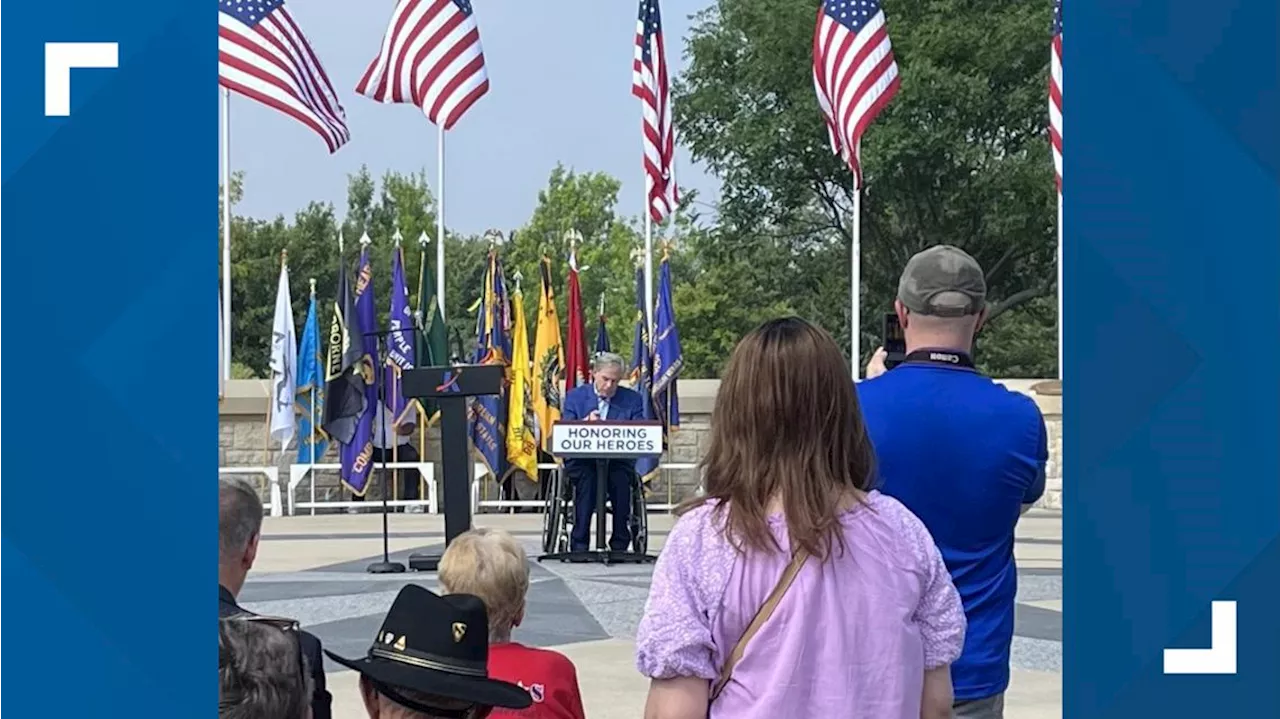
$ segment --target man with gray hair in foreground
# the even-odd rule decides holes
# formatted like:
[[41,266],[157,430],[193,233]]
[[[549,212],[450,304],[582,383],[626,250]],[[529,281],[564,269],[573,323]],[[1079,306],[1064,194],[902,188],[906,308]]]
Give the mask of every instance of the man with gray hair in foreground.
[[250,615],[219,619],[219,719],[306,719],[311,716],[309,706],[311,688],[299,649],[297,629],[287,621]]
[[[622,357],[612,352],[600,352],[593,359],[592,382],[574,387],[565,397],[562,419],[568,421],[637,421],[645,419],[643,399],[637,392],[619,385],[626,368]],[[564,470],[574,488],[574,520],[570,545],[571,551],[583,551],[588,548],[591,518],[597,503],[597,461],[592,459],[569,459],[564,464]],[[608,549],[617,552],[627,552],[631,543],[629,525],[632,498],[631,493],[635,477],[635,460],[612,459],[608,463],[607,493],[612,507],[613,525]]]
[[[257,490],[242,478],[219,478],[219,618],[255,616],[238,605],[236,599],[256,558],[263,518],[263,506]],[[306,663],[306,673],[310,676],[313,687],[311,705],[313,719],[331,719],[331,696],[326,689],[320,641],[309,633],[297,630],[298,646]]]

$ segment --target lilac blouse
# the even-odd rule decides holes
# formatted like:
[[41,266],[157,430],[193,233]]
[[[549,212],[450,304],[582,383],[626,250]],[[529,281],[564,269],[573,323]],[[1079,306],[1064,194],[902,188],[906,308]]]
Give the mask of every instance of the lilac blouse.
[[[919,719],[924,670],[951,664],[960,654],[966,625],[961,601],[933,540],[921,522],[897,500],[872,491],[863,504],[848,510],[841,519],[848,551],[836,550],[824,564],[810,558],[768,621],[748,644],[730,682],[711,708],[711,718],[774,719],[781,717]],[[738,553],[725,537],[723,519],[707,504],[681,517],[674,526],[656,564],[649,597],[637,634],[637,667],[650,678],[698,677],[714,681],[724,660],[782,574],[789,559],[781,553]],[[781,546],[789,546],[783,517],[775,514],[768,521]]]

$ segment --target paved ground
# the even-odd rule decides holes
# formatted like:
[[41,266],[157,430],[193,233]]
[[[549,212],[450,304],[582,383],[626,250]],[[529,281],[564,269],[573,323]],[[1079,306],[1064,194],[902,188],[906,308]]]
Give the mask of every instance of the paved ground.
[[[371,575],[364,568],[383,553],[380,515],[323,515],[266,519],[257,565],[240,598],[253,611],[297,618],[330,649],[347,656],[364,655],[386,609],[403,584],[413,582],[437,590],[435,574]],[[651,566],[604,566],[533,562],[526,623],[515,631],[517,641],[556,649],[568,655],[578,667],[588,717],[592,719],[630,719],[641,715],[647,681],[634,670],[634,634],[648,592]],[[1062,549],[1060,512],[1035,511],[1025,516],[1018,530],[1019,591],[1013,651],[1013,680],[1007,702],[1009,719],[1047,719],[1061,716],[1062,616]],[[438,516],[396,514],[389,519],[391,557],[403,562],[410,552],[443,545],[442,521]],[[532,558],[539,553],[540,515],[483,515],[476,517],[476,525],[506,528],[522,541]],[[331,662],[327,667],[336,717],[356,719],[363,716],[352,673]],[[651,519],[651,552],[659,552],[672,518],[654,515]]]

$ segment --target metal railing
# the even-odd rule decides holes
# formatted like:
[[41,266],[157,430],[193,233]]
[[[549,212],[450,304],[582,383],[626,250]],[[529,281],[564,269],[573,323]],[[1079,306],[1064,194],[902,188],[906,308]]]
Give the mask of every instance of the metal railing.
[[[289,477],[282,497],[279,467],[268,466],[219,467],[219,474],[253,474],[265,477],[268,490],[264,507],[272,517],[295,516],[298,510],[307,510],[314,516],[317,509],[369,508],[374,505],[381,505],[381,501],[324,500],[317,497],[316,470],[340,471],[339,463],[289,464]],[[422,506],[429,514],[440,514],[440,509],[434,462],[387,462],[386,467],[390,470],[419,470],[420,500],[389,499],[387,503],[390,507]],[[474,515],[481,509],[543,508],[546,499],[522,500],[482,498],[482,487],[487,484],[488,471],[482,463],[475,462],[470,490],[471,511]],[[668,512],[676,506],[672,484],[667,482],[667,501],[663,503],[647,503],[649,512]],[[692,470],[698,466],[693,463],[663,463],[657,468],[661,476],[669,471]],[[308,481],[309,501],[296,501],[297,490],[304,480]],[[556,463],[538,463],[537,470],[561,471],[561,466]],[[383,466],[379,463],[372,472],[379,472]],[[381,481],[371,476],[370,481]]]
[[272,466],[250,466],[246,467],[219,467],[218,471],[219,475],[241,475],[245,474],[266,476],[268,488],[267,494],[269,498],[264,503],[264,509],[273,517],[278,517],[283,515],[279,479],[279,468]]

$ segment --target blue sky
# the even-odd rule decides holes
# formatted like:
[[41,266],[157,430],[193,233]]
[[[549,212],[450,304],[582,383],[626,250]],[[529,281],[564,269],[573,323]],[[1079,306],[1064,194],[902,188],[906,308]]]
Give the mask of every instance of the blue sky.
[[[492,89],[446,134],[445,219],[450,231],[478,233],[489,227],[516,228],[526,221],[537,203],[537,195],[557,161],[579,171],[605,171],[622,181],[619,212],[637,216],[643,208],[639,101],[630,94],[631,67],[638,0],[474,0]],[[313,200],[332,202],[341,218],[345,211],[347,176],[366,164],[376,177],[388,170],[413,172],[425,169],[436,192],[437,130],[417,109],[406,105],[381,105],[355,94],[354,87],[379,47],[396,0],[290,0],[287,5],[311,41],[344,104],[353,139],[331,156],[320,138],[295,120],[233,93],[231,119],[231,170],[245,172],[245,197],[234,209],[236,214],[267,218],[283,213],[287,218]],[[677,72],[684,67],[683,52],[691,16],[711,0],[662,0],[668,60]],[[704,202],[714,198],[717,182],[692,164],[686,151],[678,151],[677,177],[681,186],[698,189]]]

